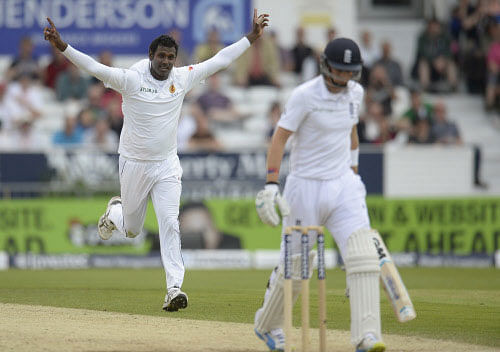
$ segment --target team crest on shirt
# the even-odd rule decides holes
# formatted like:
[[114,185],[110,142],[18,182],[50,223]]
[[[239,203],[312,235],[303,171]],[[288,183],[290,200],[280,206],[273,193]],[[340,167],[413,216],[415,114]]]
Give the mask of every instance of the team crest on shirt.
[[169,89],[169,92],[173,94],[174,92],[175,94],[176,89],[174,85],[172,83]]
[[193,66],[189,66],[188,69],[190,71],[194,70],[193,69]]

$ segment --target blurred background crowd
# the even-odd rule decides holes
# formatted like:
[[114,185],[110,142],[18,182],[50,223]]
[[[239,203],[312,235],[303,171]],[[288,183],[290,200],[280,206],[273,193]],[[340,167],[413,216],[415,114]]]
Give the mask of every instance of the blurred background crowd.
[[[376,41],[372,32],[360,26],[358,40],[364,62],[361,84],[365,87],[365,99],[358,128],[361,143],[374,145],[439,144],[464,144],[463,131],[455,116],[450,116],[449,96],[474,96],[481,101],[482,109],[477,113],[486,116],[491,128],[500,128],[500,0],[461,0],[451,7],[446,22],[432,16],[422,20],[420,34],[408,39],[416,42],[416,50],[410,69],[405,70],[390,39]],[[49,57],[40,58],[33,55],[33,42],[28,36],[19,41],[18,52],[14,53],[0,76],[0,149],[4,151],[36,151],[54,147],[75,148],[95,148],[111,153],[116,152],[123,119],[120,94],[104,87],[102,83],[78,70],[55,49]],[[308,43],[306,28],[298,27],[295,31],[295,43],[288,47],[282,45],[277,31],[272,28],[227,70],[213,76],[186,97],[178,132],[179,152],[207,152],[239,150],[265,147],[279,118],[287,98],[294,86],[317,75],[319,71],[318,59],[323,48]],[[211,57],[223,47],[218,31],[214,29],[206,34],[206,41],[197,45],[191,53],[183,48],[180,32],[169,32],[180,44],[176,66],[200,62]],[[475,182],[478,187],[488,187],[480,177],[481,148],[475,145]],[[114,66],[114,53],[104,50],[96,59],[107,66]],[[339,28],[329,27],[324,30],[324,43],[343,34]]]

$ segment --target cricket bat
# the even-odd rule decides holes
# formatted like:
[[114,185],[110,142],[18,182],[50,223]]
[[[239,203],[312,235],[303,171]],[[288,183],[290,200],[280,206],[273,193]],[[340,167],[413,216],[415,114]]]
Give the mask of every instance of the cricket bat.
[[372,237],[378,253],[381,272],[381,281],[398,320],[400,322],[406,322],[416,318],[416,313],[406,288],[394,263],[379,233],[375,229],[372,232]]

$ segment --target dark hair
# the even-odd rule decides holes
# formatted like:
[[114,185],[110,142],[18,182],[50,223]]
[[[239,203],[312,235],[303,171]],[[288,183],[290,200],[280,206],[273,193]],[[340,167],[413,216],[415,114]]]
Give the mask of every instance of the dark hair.
[[178,45],[177,43],[171,36],[167,35],[160,35],[160,36],[154,39],[151,43],[149,47],[149,54],[154,54],[159,46],[170,47],[174,47],[176,55],[177,55],[178,49]]

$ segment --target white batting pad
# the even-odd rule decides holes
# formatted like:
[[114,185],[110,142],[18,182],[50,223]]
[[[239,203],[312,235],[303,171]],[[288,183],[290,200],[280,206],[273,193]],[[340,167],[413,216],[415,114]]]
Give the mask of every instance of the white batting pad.
[[381,339],[379,284],[380,268],[377,253],[371,237],[371,229],[361,229],[351,234],[347,243],[347,254],[345,260],[345,265],[347,277],[347,285],[349,292],[351,315],[351,341],[354,346],[358,345],[366,334],[371,333],[375,335],[378,339]]
[[[271,274],[268,287],[266,291],[262,307],[258,309],[255,315],[255,328],[260,332],[268,332],[274,329],[283,327],[284,313],[283,297],[284,297],[283,287],[284,281],[284,271],[283,264],[281,263]],[[293,303],[295,303],[300,293],[301,285],[301,262],[300,254],[294,254],[292,257],[292,295]],[[313,270],[313,261],[316,255],[316,251],[309,251],[309,277],[311,277]]]

